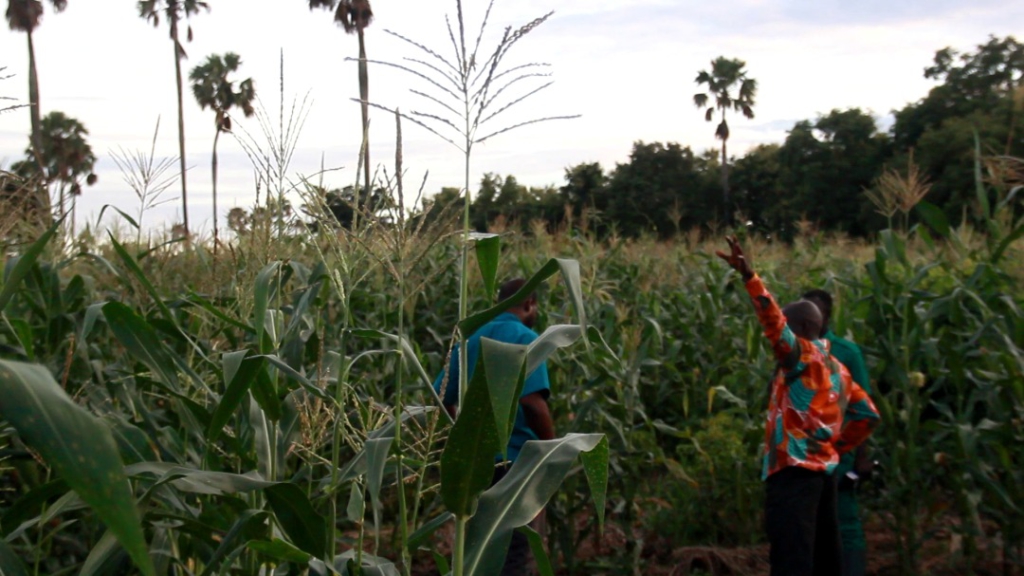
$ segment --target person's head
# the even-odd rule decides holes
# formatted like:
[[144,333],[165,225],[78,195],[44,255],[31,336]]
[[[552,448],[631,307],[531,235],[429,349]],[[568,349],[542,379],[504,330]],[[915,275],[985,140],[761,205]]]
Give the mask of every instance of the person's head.
[[813,289],[804,293],[802,297],[803,299],[811,302],[817,306],[822,316],[822,336],[828,330],[833,306],[833,300],[831,295],[827,291],[819,289]]
[[[515,315],[528,327],[532,327],[536,321],[538,313],[538,304],[536,292],[533,292],[525,299],[507,310]],[[498,293],[498,302],[504,301],[510,298],[514,295],[526,284],[526,280],[522,278],[516,278],[507,281],[500,286]]]
[[808,300],[800,300],[784,306],[782,310],[789,326],[798,337],[809,340],[819,339],[823,332],[823,315],[817,306]]

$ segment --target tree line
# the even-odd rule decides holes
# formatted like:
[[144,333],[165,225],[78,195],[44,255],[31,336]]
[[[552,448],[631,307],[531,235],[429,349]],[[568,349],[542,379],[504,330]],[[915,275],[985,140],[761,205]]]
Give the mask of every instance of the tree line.
[[[925,97],[894,112],[895,121],[888,130],[881,129],[873,116],[859,107],[835,111],[795,123],[782,143],[759,145],[724,165],[722,160],[729,131],[723,112],[732,109],[752,118],[756,84],[746,76],[741,60],[716,59],[710,72],[701,72],[696,82],[708,86],[708,93],[694,97],[710,122],[717,109],[723,116],[715,130],[723,149],[700,152],[674,142],[634,142],[628,161],[609,167],[589,161],[566,168],[562,186],[524,187],[513,175],[485,174],[473,196],[471,223],[482,232],[495,224],[515,225],[526,231],[539,221],[552,228],[571,224],[602,235],[671,237],[679,232],[737,221],[764,234],[792,237],[802,222],[819,229],[862,237],[892,224],[892,220],[923,199],[957,222],[974,217],[976,160],[986,158],[985,170],[1012,171],[1024,183],[1024,129],[1020,126],[1024,108],[1024,45],[1012,38],[991,37],[973,51],[961,53],[949,48],[939,50],[923,75],[939,82]],[[435,206],[443,206],[460,198],[458,188],[444,188],[436,197]],[[727,83],[739,86],[736,97],[721,93]]]
[[[881,228],[922,198],[956,221],[972,217],[978,156],[987,156],[994,170],[1022,171],[1017,157],[1024,156],[1024,130],[1019,127],[1024,109],[1024,46],[1013,37],[992,37],[972,51],[939,50],[923,74],[938,83],[925,97],[894,112],[894,124],[884,131],[862,108],[838,110],[796,123],[782,143],[757,146],[741,156],[728,156],[729,114],[753,119],[757,86],[742,60],[718,57],[694,79],[703,92],[693,95],[693,103],[709,122],[719,119],[714,131],[722,149],[698,152],[675,142],[634,142],[628,161],[609,167],[588,161],[566,168],[562,186],[524,187],[512,175],[486,174],[472,197],[470,222],[480,231],[500,222],[528,228],[538,222],[552,227],[573,224],[603,235],[670,237],[682,230],[739,223],[764,233],[789,237],[800,222],[861,237]],[[10,166],[13,173],[37,184],[34,190],[17,190],[0,174],[5,197],[34,195],[33,202],[50,214],[50,188],[56,186],[60,217],[86,186],[94,183],[96,157],[88,143],[85,124],[56,110],[42,117],[33,39],[45,9],[41,0],[8,0],[7,18],[10,29],[26,33],[29,50],[29,111],[32,129],[24,159]],[[210,7],[200,0],[143,0],[136,3],[139,16],[157,26],[167,24],[173,46],[178,95],[179,177],[185,236],[189,232],[182,102],[187,81],[199,106],[212,111],[216,136],[231,130],[232,113],[252,115],[255,90],[252,79],[235,80],[242,59],[236,54],[211,55],[183,78],[184,43],[191,39],[189,18]],[[370,178],[366,112],[367,97],[364,31],[373,19],[368,1],[306,0],[309,9],[328,9],[344,31],[358,35],[360,96],[364,128],[361,187],[320,191],[341,227],[353,222],[381,195]],[[435,196],[434,209],[423,212],[424,217],[464,196],[461,189],[445,188]],[[211,158],[216,238],[217,138]],[[65,9],[67,0],[48,0],[55,12]],[[235,213],[228,225],[245,220]]]

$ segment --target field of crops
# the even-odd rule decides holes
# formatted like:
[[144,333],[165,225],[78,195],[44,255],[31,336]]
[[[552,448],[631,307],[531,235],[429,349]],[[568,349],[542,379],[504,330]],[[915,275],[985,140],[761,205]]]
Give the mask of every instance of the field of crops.
[[[713,255],[716,239],[596,242],[576,230],[475,237],[468,262],[461,262],[462,233],[443,222],[366,221],[359,231],[294,233],[270,219],[212,254],[205,245],[107,240],[60,248],[55,228],[5,261],[0,323],[0,564],[5,574],[248,574],[265,573],[430,574],[456,563],[456,574],[490,574],[495,547],[547,500],[548,574],[692,574],[685,546],[743,549],[762,543],[759,456],[771,356],[738,281]],[[884,422],[871,442],[881,469],[864,493],[869,525],[892,542],[882,574],[1019,572],[1024,534],[1024,364],[1019,222],[1013,222],[1010,190],[979,190],[978,208],[985,230],[951,226],[935,213],[910,231],[884,231],[873,244],[806,233],[789,246],[745,238],[755,265],[782,302],[811,287],[826,287],[836,295],[835,329],[862,344]],[[496,350],[485,359],[489,380],[515,383],[522,366],[548,353],[558,440],[521,462],[528,496],[488,491],[492,433],[507,434],[491,385],[473,387],[453,428],[425,383],[441,368],[458,325],[467,331],[493,313],[493,281],[519,275],[538,280],[542,329],[555,326],[542,351]],[[469,271],[467,314],[459,318],[461,270]]]

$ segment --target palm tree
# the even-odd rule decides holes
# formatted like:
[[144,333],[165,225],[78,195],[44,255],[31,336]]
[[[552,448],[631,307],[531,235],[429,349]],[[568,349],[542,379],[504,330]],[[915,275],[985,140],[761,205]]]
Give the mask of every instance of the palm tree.
[[[41,119],[38,155],[32,144],[25,150],[26,158],[12,165],[12,171],[27,181],[37,182],[42,192],[48,197],[49,184],[55,183],[59,184],[59,216],[63,217],[66,213],[66,196],[71,195],[72,212],[77,203],[77,196],[81,195],[83,183],[92,186],[98,178],[93,171],[96,161],[96,157],[86,139],[88,131],[81,122],[58,111],[53,111]],[[74,233],[74,217],[72,217],[72,236]]]
[[[321,8],[329,10],[335,10],[334,21],[343,27],[346,33],[357,33],[359,49],[358,73],[360,93],[362,129],[362,152],[364,184],[363,198],[369,199],[371,188],[369,139],[368,133],[369,127],[368,112],[369,108],[368,89],[368,75],[364,33],[365,28],[369,26],[374,16],[369,0],[308,0],[310,9]],[[353,229],[358,225],[358,216],[360,208],[360,199],[358,194],[356,198]]]
[[240,57],[234,53],[227,53],[222,57],[218,55],[210,55],[204,64],[195,67],[190,74],[190,78],[193,94],[202,109],[211,108],[215,114],[215,135],[211,162],[212,176],[214,254],[216,254],[219,237],[217,194],[217,147],[220,132],[231,132],[231,122],[229,111],[233,108],[241,108],[246,118],[252,116],[255,111],[253,105],[255,94],[252,78],[241,81],[236,91],[234,83],[227,76],[237,71],[241,63]]
[[[693,98],[695,106],[702,109],[706,107],[705,118],[708,122],[712,121],[716,109],[720,111],[721,119],[714,136],[722,141],[721,161],[722,170],[723,201],[726,207],[726,219],[731,221],[731,211],[729,207],[729,192],[727,142],[730,132],[725,113],[731,109],[741,113],[750,120],[754,117],[753,107],[757,86],[757,80],[747,77],[745,69],[746,62],[738,59],[729,59],[721,56],[711,62],[711,72],[701,70],[695,80],[698,85],[707,85],[707,92],[695,94]],[[713,106],[708,106],[709,100],[712,96],[715,101]],[[731,93],[738,85],[738,92],[735,97]]]
[[[25,32],[28,40],[29,64],[29,104],[31,127],[31,143],[34,154],[38,154],[42,147],[41,138],[40,101],[39,88],[33,37],[33,32],[40,24],[44,10],[44,6],[42,0],[8,0],[6,17],[11,30]],[[63,11],[67,5],[67,0],[49,0],[56,13]],[[49,210],[49,199],[48,194],[42,199],[45,210]],[[38,156],[34,156],[38,164],[42,164],[42,160]]]
[[[179,24],[183,18],[187,21],[189,17],[203,9],[209,10],[208,3],[200,0],[139,0],[137,6],[141,17],[153,23],[154,27],[159,27],[161,12],[169,23],[170,35],[174,48],[177,95],[180,174],[185,237],[189,238],[189,225],[187,199],[185,142],[183,104],[183,85],[181,63],[187,56],[179,37]],[[187,28],[186,41],[192,41],[192,30],[190,24]]]

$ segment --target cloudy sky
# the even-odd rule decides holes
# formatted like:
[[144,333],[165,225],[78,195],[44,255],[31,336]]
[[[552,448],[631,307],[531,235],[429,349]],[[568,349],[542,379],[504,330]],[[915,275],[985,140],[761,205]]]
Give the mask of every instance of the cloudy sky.
[[[933,84],[921,75],[936,50],[948,46],[969,50],[992,34],[1004,36],[1024,30],[1024,3],[1010,0],[857,0],[723,0],[715,3],[678,0],[561,0],[557,4],[535,0],[497,0],[480,54],[488,54],[504,26],[518,26],[554,8],[556,14],[511,51],[506,63],[550,62],[555,84],[507,114],[506,123],[553,115],[580,114],[579,119],[529,126],[492,139],[474,150],[472,180],[487,172],[515,175],[521,183],[537,186],[562,184],[565,167],[597,160],[607,167],[626,160],[634,141],[677,141],[698,151],[715,146],[713,128],[692,105],[695,74],[718,55],[745,59],[749,73],[759,81],[755,120],[733,120],[730,152],[740,154],[757,143],[781,141],[793,123],[837,108],[862,107],[886,126],[890,111],[922,97]],[[137,16],[133,1],[72,1],[62,14],[48,10],[35,36],[43,114],[58,109],[84,122],[98,157],[99,183],[86,191],[79,205],[80,221],[108,203],[135,214],[140,204],[110,157],[113,151],[147,150],[158,118],[162,119],[156,156],[177,156],[173,54],[166,28],[155,29]],[[360,136],[356,65],[343,59],[357,54],[357,41],[334,24],[328,12],[310,12],[306,0],[210,0],[211,10],[192,18],[194,39],[187,47],[186,73],[211,53],[237,52],[244,59],[240,77],[253,77],[264,106],[276,120],[279,103],[279,54],[284,49],[285,105],[308,96],[308,111],[290,170],[295,179],[332,167],[324,182],[334,187],[353,183]],[[399,32],[449,57],[453,53],[444,18],[455,13],[455,2],[375,1],[376,18],[366,37],[369,58],[391,61],[423,55],[383,30]],[[423,130],[409,124],[403,129],[407,188],[416,188],[427,172],[427,193],[461,184],[463,166],[460,152]],[[211,226],[209,155],[213,138],[213,117],[185,96],[190,219],[194,228]],[[229,136],[220,138],[222,212],[233,206],[249,207],[256,198],[252,166],[237,139]],[[370,66],[371,101],[432,113],[439,110],[409,91],[430,87],[399,70]],[[14,78],[0,82],[0,95],[27,100],[27,48],[24,33],[0,31],[0,62]],[[28,110],[0,115],[0,166],[7,166],[22,156],[29,129]],[[395,123],[383,112],[371,112],[373,164],[393,164]],[[145,213],[147,222],[157,226],[180,217],[180,202],[174,201]],[[474,36],[484,13],[485,0],[465,0],[467,30]],[[251,134],[261,135],[258,123],[251,120],[235,122]],[[176,187],[165,193],[168,200],[179,193]]]

